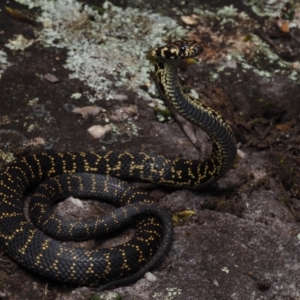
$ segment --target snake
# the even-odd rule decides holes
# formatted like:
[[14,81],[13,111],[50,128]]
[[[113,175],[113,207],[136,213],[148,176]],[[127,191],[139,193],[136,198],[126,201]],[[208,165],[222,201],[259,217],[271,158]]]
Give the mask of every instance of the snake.
[[[0,175],[0,246],[3,251],[22,265],[42,275],[58,280],[82,285],[97,284],[103,289],[129,284],[139,279],[148,271],[158,265],[169,250],[172,239],[172,223],[166,212],[161,208],[157,208],[152,199],[122,180],[134,180],[150,182],[158,185],[185,188],[198,189],[218,181],[233,165],[236,154],[236,143],[232,129],[217,112],[199,100],[193,98],[184,92],[178,72],[179,60],[196,57],[202,53],[203,47],[199,42],[192,40],[179,40],[153,49],[151,54],[155,62],[155,71],[159,88],[167,104],[189,121],[203,129],[210,137],[212,148],[209,158],[205,159],[168,158],[161,155],[140,151],[120,150],[80,152],[46,152],[22,156],[5,166]],[[45,203],[53,203],[64,196],[78,194],[93,198],[96,190],[96,194],[117,206],[116,211],[110,213],[105,217],[95,218],[91,223],[93,228],[85,229],[77,239],[83,239],[94,231],[110,232],[131,222],[136,222],[135,234],[131,240],[115,247],[90,250],[73,247],[51,236],[51,230],[46,234],[38,227],[43,223],[51,223],[50,227],[68,237],[77,226],[70,224],[66,232],[62,228],[63,221],[48,211]],[[34,189],[37,200],[30,204],[31,213],[35,215],[36,227],[26,216],[24,209],[24,197]],[[85,174],[93,176],[88,178]],[[68,186],[67,191],[63,186]]]

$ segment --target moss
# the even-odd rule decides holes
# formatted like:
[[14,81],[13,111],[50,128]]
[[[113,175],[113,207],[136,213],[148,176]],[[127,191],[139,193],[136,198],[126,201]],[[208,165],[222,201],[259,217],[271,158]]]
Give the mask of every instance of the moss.
[[270,122],[270,120],[266,118],[254,118],[251,123],[253,124],[260,125],[268,125]]
[[196,214],[195,211],[191,210],[185,210],[180,212],[179,212],[173,215],[172,218],[172,219],[174,226],[178,226],[180,223],[181,222],[186,219]]
[[105,13],[105,9],[103,9],[103,7],[96,5],[91,5],[91,8],[96,11],[101,15],[103,15]]
[[164,117],[167,118],[172,116],[172,114],[170,110],[166,108],[167,109],[163,109],[158,107],[154,107],[154,111],[155,113]]

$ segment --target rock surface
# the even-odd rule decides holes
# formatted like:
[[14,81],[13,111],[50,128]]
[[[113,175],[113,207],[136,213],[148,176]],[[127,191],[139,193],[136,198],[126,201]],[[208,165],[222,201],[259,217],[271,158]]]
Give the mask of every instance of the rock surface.
[[[264,10],[264,1],[256,1],[260,6],[246,6],[252,1],[173,1],[173,7],[166,1],[121,1],[113,1],[116,6],[110,7],[100,1],[85,1],[78,3],[73,25],[85,37],[91,34],[90,29],[96,22],[91,12],[85,13],[83,4],[94,8],[100,14],[115,12],[115,17],[134,8],[137,18],[128,20],[136,30],[137,36],[104,28],[99,33],[99,44],[104,43],[104,35],[119,40],[138,42],[143,22],[152,12],[170,18],[179,29],[168,37],[163,24],[156,24],[157,30],[161,30],[162,39],[187,37],[201,40],[205,48],[201,64],[182,65],[180,72],[184,86],[223,115],[232,127],[244,157],[237,160],[235,167],[215,185],[202,191],[177,190],[158,187],[151,191],[156,200],[174,216],[185,210],[193,211],[195,215],[177,220],[172,249],[160,266],[153,271],[157,281],[144,278],[132,285],[105,292],[98,293],[88,287],[78,287],[52,281],[26,270],[0,251],[0,299],[118,299],[118,294],[124,299],[212,300],[217,299],[300,299],[300,226],[300,173],[299,144],[300,122],[300,50],[300,8],[296,0],[292,6],[281,6],[284,1],[273,1],[272,12]],[[45,151],[88,151],[100,149],[129,149],[162,154],[168,157],[198,158],[208,154],[210,147],[209,139],[200,131],[196,132],[202,147],[199,154],[176,123],[168,120],[168,112],[162,108],[159,96],[151,82],[154,78],[151,68],[140,74],[123,74],[119,77],[109,71],[97,74],[82,69],[86,66],[81,61],[81,70],[91,77],[101,75],[103,84],[110,84],[107,92],[92,87],[91,81],[69,76],[76,72],[67,68],[66,63],[71,56],[69,48],[59,46],[63,39],[54,39],[52,46],[43,44],[40,33],[51,25],[49,20],[42,23],[39,18],[46,14],[44,8],[29,8],[16,2],[5,2],[0,5],[0,163],[2,167],[15,157],[28,153]],[[92,126],[111,124],[112,128],[102,139],[93,139],[86,130]],[[92,106],[99,106],[105,110],[85,118],[71,112],[76,107]],[[126,239],[132,234],[131,230],[123,232],[123,238],[115,238],[114,243]],[[57,80],[50,82],[44,79],[45,74],[52,74]],[[110,70],[115,62],[106,60],[102,62]],[[145,59],[148,49],[137,50]],[[89,213],[102,209],[92,204]],[[9,14],[4,5],[20,13]],[[123,50],[115,47],[115,56]],[[137,71],[144,67],[137,62]],[[159,123],[156,114],[165,121]],[[292,25],[288,30],[284,22]],[[294,12],[287,17],[287,10]],[[113,97],[108,101],[104,96]]]

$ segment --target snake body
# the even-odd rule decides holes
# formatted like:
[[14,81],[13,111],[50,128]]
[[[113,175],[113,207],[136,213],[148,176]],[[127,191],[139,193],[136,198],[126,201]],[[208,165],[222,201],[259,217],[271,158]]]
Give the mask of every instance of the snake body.
[[[73,240],[80,241],[98,237],[115,231],[135,221],[136,229],[134,237],[128,242],[116,247],[94,251],[75,251],[80,260],[75,262],[72,256],[74,248],[63,247],[58,241],[47,240],[53,245],[44,251],[39,261],[33,260],[32,264],[44,265],[50,259],[54,260],[53,251],[56,247],[64,266],[73,264],[73,268],[67,267],[61,269],[62,273],[60,277],[66,278],[73,283],[80,283],[78,284],[110,281],[97,289],[100,290],[133,282],[143,276],[149,269],[158,264],[170,246],[172,239],[173,231],[172,220],[166,211],[155,204],[150,196],[145,192],[140,191],[128,184],[115,178],[97,174],[83,173],[72,173],[49,178],[36,188],[31,198],[29,209],[31,216],[31,221],[46,234],[60,240]],[[81,220],[67,220],[52,211],[50,204],[58,200],[69,196],[101,199],[120,208],[102,217],[94,217]],[[120,279],[120,274],[127,277]],[[57,277],[56,272],[52,276]],[[88,265],[87,260],[91,261]]]
[[[63,174],[88,173],[107,175],[120,178],[129,178],[148,181],[158,184],[177,187],[200,188],[217,180],[225,174],[233,164],[236,153],[236,146],[234,136],[230,128],[218,113],[205,105],[191,98],[183,92],[177,73],[177,59],[198,56],[202,51],[202,46],[198,42],[182,40],[154,49],[152,55],[156,61],[156,73],[160,87],[166,99],[175,110],[208,133],[212,142],[212,154],[208,160],[192,160],[179,158],[169,159],[160,155],[129,151],[43,153],[24,156],[5,167],[0,177],[0,247],[14,259],[26,267],[43,275],[63,281],[83,284],[94,283],[103,284],[102,289],[113,286],[127,284],[136,280],[158,263],[169,247],[172,237],[172,227],[164,212],[152,207],[151,200],[144,200],[139,204],[139,192],[128,187],[124,190],[121,182],[105,178],[100,180],[105,186],[103,194],[107,188],[110,200],[119,194],[128,194],[128,198],[119,198],[117,206],[127,205],[111,216],[112,223],[104,220],[104,227],[111,227],[113,231],[114,223],[124,223],[145,213],[145,217],[139,217],[134,239],[118,247],[96,250],[86,250],[69,247],[43,233],[27,220],[24,213],[24,196],[27,191],[47,179]],[[48,188],[50,196],[60,197],[61,193],[54,188],[61,185],[57,179],[51,179],[45,184],[43,192],[37,192],[44,197]],[[30,209],[34,212],[37,208],[37,223],[39,218],[39,211],[45,206],[32,204]],[[92,187],[87,184],[87,180],[82,180],[83,194]],[[69,185],[72,194],[79,184],[72,183]],[[66,177],[65,181],[70,182],[70,178]],[[128,219],[122,219],[129,214]]]

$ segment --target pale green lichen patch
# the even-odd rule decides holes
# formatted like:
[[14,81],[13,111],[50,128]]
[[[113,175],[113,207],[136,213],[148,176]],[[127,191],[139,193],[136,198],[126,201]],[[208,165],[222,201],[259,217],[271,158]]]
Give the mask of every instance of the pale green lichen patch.
[[28,103],[29,106],[33,106],[33,105],[37,104],[37,103],[39,100],[39,98],[36,98],[29,100]]
[[122,300],[122,296],[118,293],[113,292],[110,292],[106,293],[96,294],[90,298],[88,299],[91,300]]
[[0,80],[2,76],[2,75],[6,69],[10,66],[10,64],[7,60],[7,55],[4,51],[0,50]]
[[82,96],[82,94],[80,93],[73,93],[71,96],[72,99],[76,99],[76,100],[81,98]]
[[151,80],[149,74],[151,67],[150,61],[146,59],[147,50],[157,45],[164,43],[168,38],[175,39],[182,37],[185,32],[173,19],[157,14],[128,7],[124,9],[115,6],[108,2],[104,3],[101,11],[73,0],[66,1],[62,0],[53,1],[43,0],[17,0],[21,3],[33,7],[39,7],[42,11],[37,21],[43,24],[43,30],[36,30],[37,38],[46,46],[64,48],[69,49],[65,67],[72,71],[69,78],[77,78],[85,82],[96,93],[87,95],[91,103],[101,99],[114,99],[114,87],[121,87],[134,90],[149,100],[150,96],[139,88],[140,85],[150,85]]
[[227,267],[223,267],[221,270],[226,273],[229,273],[229,269]]
[[8,163],[14,160],[14,154],[13,154],[15,149],[24,149],[26,146],[28,141],[26,137],[22,134],[19,132],[15,130],[5,129],[1,129],[0,132],[0,161],[2,160]]
[[176,287],[172,287],[170,288],[166,288],[166,292],[165,293],[159,292],[154,293],[152,297],[152,298],[157,299],[172,300],[177,298],[177,296],[181,295],[182,291],[183,290]]
[[296,80],[300,73],[300,64],[292,63],[287,62],[283,60],[272,50],[268,44],[264,42],[255,35],[253,35],[251,39],[250,45],[252,45],[253,49],[251,52],[252,58],[249,62],[250,53],[245,53],[234,51],[231,54],[233,59],[237,60],[245,70],[251,70],[258,75],[263,77],[272,78],[276,73],[285,74],[293,80]]
[[217,11],[217,15],[222,18],[222,21],[219,23],[222,25],[228,22],[235,23],[235,21],[234,16],[235,18],[238,14],[238,10],[232,5],[228,6],[225,6]]
[[6,47],[11,49],[12,50],[23,50],[30,46],[34,43],[34,40],[31,39],[31,40],[26,39],[25,37],[21,35],[16,35],[12,40],[11,38],[7,44],[5,44]]
[[[201,15],[201,21],[194,31],[195,36],[199,32],[210,37],[212,48],[207,50],[203,52],[204,60],[216,64],[216,72],[211,71],[210,78],[213,81],[219,79],[219,73],[227,68],[233,71],[227,71],[227,75],[234,73],[239,78],[239,73],[235,70],[241,65],[243,73],[250,70],[259,76],[272,80],[276,74],[289,77],[293,81],[299,82],[300,70],[300,66],[299,62],[289,62],[284,60],[276,53],[275,49],[253,33],[259,25],[255,19],[251,19],[245,12],[240,12],[232,5],[216,10],[204,10],[201,6],[194,9],[195,14]],[[300,3],[293,8],[295,12],[294,19],[289,22],[290,27],[300,27],[300,23],[298,15],[300,16]],[[278,2],[277,13],[280,12],[281,5]],[[229,25],[230,31],[222,29]],[[221,30],[216,31],[216,23]],[[257,3],[261,3],[264,1],[251,1]],[[276,0],[268,2],[275,4]],[[208,51],[207,60],[205,57],[207,51]],[[276,6],[272,6],[274,10]]]
[[279,16],[280,12],[282,9],[290,0],[243,0],[243,2],[247,5],[251,6],[251,8],[253,12],[260,16],[270,16],[274,17]]
[[123,122],[116,124],[110,124],[111,128],[111,131],[107,134],[100,140],[103,145],[107,144],[108,145],[116,143],[117,141],[121,141],[123,143],[129,142],[132,138],[133,136],[138,135],[138,132],[139,128],[131,121],[126,121],[128,122]]

